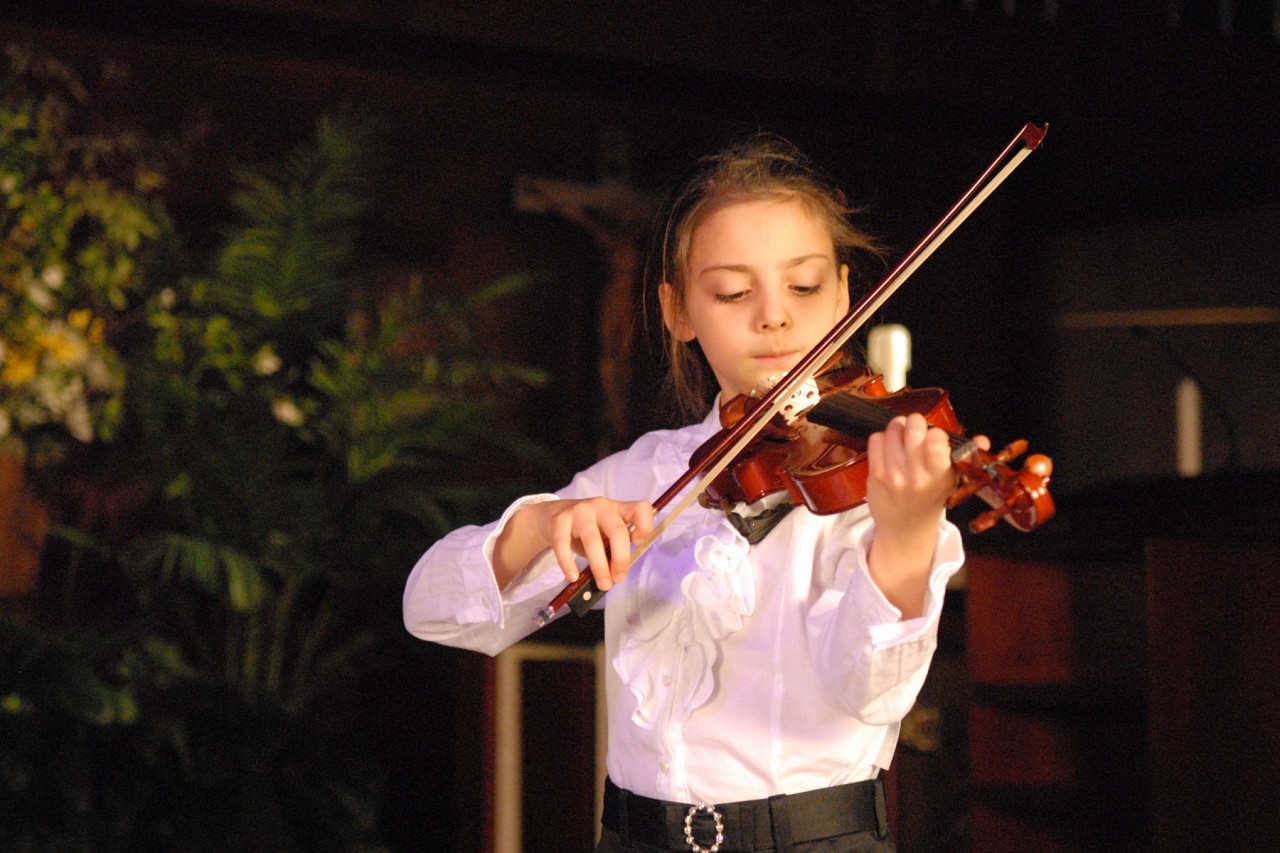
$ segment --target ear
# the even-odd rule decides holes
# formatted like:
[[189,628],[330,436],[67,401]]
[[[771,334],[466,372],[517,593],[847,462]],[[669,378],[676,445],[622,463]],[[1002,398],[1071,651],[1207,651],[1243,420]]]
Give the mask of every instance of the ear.
[[837,295],[837,305],[840,318],[848,314],[850,298],[848,284],[849,268],[847,264],[842,264],[840,268],[839,277],[840,282]]
[[674,288],[671,284],[664,282],[659,285],[658,292],[664,323],[669,332],[678,340],[685,343],[692,341],[696,336],[684,312],[677,307]]

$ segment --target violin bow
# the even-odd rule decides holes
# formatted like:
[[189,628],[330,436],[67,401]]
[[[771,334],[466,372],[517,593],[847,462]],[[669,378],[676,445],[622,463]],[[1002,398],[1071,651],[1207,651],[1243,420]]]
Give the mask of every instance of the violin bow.
[[[1041,143],[1049,127],[1028,122],[944,215],[894,267],[848,311],[844,318],[761,398],[751,412],[723,434],[711,451],[676,480],[652,505],[657,513],[684,491],[684,496],[633,550],[631,556],[633,563],[655,543],[672,521],[690,505],[752,441],[765,426],[821,368],[996,189]],[[560,608],[567,605],[580,616],[591,610],[602,594],[589,571],[583,570],[577,580],[571,582],[534,617],[540,626],[548,624]],[[685,490],[696,479],[695,487]]]

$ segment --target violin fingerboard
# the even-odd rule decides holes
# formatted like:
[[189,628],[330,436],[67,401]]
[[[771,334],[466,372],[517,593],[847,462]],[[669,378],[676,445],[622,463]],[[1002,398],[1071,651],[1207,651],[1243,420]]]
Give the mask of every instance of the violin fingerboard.
[[815,424],[850,434],[867,434],[883,430],[898,413],[869,400],[850,394],[829,394],[805,414],[806,419]]

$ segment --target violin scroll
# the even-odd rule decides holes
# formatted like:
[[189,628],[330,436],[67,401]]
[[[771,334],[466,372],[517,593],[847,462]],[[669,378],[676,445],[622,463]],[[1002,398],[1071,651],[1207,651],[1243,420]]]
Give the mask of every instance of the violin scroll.
[[1007,463],[1025,453],[1028,443],[1021,438],[996,453],[985,452],[970,440],[952,453],[953,466],[958,474],[960,485],[948,501],[947,508],[953,508],[974,495],[985,501],[991,508],[973,519],[968,526],[973,533],[980,533],[989,529],[1002,519],[1023,532],[1029,532],[1052,518],[1055,513],[1055,507],[1047,486],[1053,469],[1052,459],[1042,454],[1033,454],[1027,458],[1021,470],[1015,470]]

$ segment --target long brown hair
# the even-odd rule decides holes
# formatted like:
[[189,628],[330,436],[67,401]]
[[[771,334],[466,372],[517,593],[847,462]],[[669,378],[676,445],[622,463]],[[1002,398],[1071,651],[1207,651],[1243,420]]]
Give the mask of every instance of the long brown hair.
[[[690,247],[697,228],[714,212],[735,204],[751,201],[797,199],[829,227],[837,263],[850,266],[852,280],[856,280],[857,256],[866,254],[879,259],[883,253],[876,240],[853,225],[850,218],[858,211],[850,207],[843,192],[788,140],[772,133],[758,133],[699,160],[691,174],[670,198],[657,252],[661,264],[653,286],[666,282],[672,286],[672,310],[683,313]],[[714,378],[696,342],[683,343],[664,328],[663,339],[668,365],[667,383],[671,400],[682,417],[699,417],[705,413],[714,391]]]

